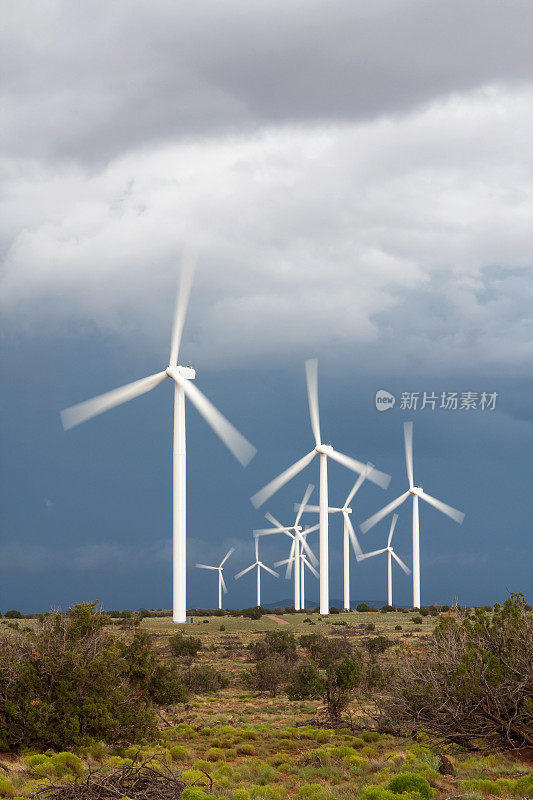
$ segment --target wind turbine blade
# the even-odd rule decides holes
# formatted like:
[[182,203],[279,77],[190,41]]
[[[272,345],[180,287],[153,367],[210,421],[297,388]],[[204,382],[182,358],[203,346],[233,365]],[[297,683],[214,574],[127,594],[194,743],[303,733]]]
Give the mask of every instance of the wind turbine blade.
[[312,493],[314,489],[314,485],[308,484],[307,488],[305,492],[299,507],[297,510],[297,514],[295,524],[295,526],[298,526],[300,520],[308,500]]
[[279,574],[274,571],[261,562],[259,562],[259,566],[264,569],[275,577],[278,578],[279,578]]
[[274,561],[274,566],[277,567],[287,564],[294,559],[289,558],[281,561],[275,562]]
[[222,572],[220,570],[220,575],[223,592],[226,594],[228,593],[228,590],[226,586]]
[[405,564],[396,554],[393,550],[391,553],[392,556],[396,561],[405,573],[409,575],[411,571]]
[[275,527],[273,528],[278,528],[282,530],[285,530],[285,526],[284,526],[269,512],[265,513],[265,518]]
[[63,428],[67,430],[89,419],[151,390],[168,377],[166,372],[160,372],[105,393],[88,400],[65,409],[60,412]]
[[305,530],[303,533],[306,535],[308,534],[316,531],[319,530],[320,526],[319,522],[318,524],[315,525],[307,528]]
[[286,532],[286,528],[275,528],[273,529],[254,529],[253,534],[255,537],[260,536],[268,535],[276,533]]
[[[306,506],[302,509],[302,513],[306,513],[311,512],[318,513],[320,509],[318,505],[304,505]],[[301,503],[294,503],[294,511],[298,512],[299,511],[301,507]],[[332,509],[328,509],[329,512]]]
[[418,496],[443,513],[450,517],[458,523],[461,524],[465,518],[465,514],[420,490],[417,492]]
[[292,543],[290,552],[289,557],[285,563],[287,563],[286,576],[285,574],[286,579],[290,579],[292,572],[292,567],[294,560],[295,555],[296,539],[294,539]]
[[345,505],[346,507],[350,505],[351,501],[362,485],[366,479],[369,472],[373,469],[373,465],[367,462],[367,468],[366,472],[361,473],[352,488],[346,499]]
[[410,492],[408,491],[387,505],[370,517],[359,526],[361,531],[365,533],[402,503],[409,497]]
[[413,422],[404,422],[404,438],[407,474],[409,482],[409,487],[413,488],[414,483],[413,468]]
[[237,579],[238,579],[245,574],[251,570],[257,565],[255,563],[243,570],[234,576],[235,581]]
[[388,548],[384,548],[382,549],[363,554],[357,556],[357,560],[360,561],[386,552]]
[[171,341],[171,348],[169,366],[176,366],[179,352],[180,345],[189,299],[197,258],[197,254],[195,251],[185,248],[183,253],[178,290],[176,300]]
[[398,514],[394,514],[392,518],[389,534],[387,545],[387,547],[389,547],[391,543],[394,532],[398,517]]
[[362,556],[362,550],[359,543],[352,524],[348,514],[345,514],[345,518],[347,523],[348,533],[356,556]]
[[308,568],[317,579],[319,579],[319,574],[317,570],[310,564],[308,560],[304,558],[303,561],[304,565]]
[[355,472],[365,475],[365,478],[385,489],[387,488],[392,477],[373,468],[369,471],[366,464],[364,464],[335,450],[331,451],[328,451],[327,455],[335,460],[342,465]]
[[319,417],[318,394],[318,363],[317,359],[310,359],[305,362],[308,398],[311,424],[315,441],[317,446],[321,444],[321,439]]
[[312,460],[316,454],[315,449],[292,465],[250,498],[251,501],[255,508],[259,508],[264,502],[290,480],[305,468]]
[[315,566],[318,564],[318,560],[309,546],[305,538],[304,537],[300,537],[300,539],[302,546]]
[[203,564],[197,563],[196,562],[195,567],[205,569],[213,570],[217,570],[219,568],[212,566],[205,565]]
[[235,550],[234,546],[233,548],[232,546],[222,561],[219,566],[222,567],[227,560]]
[[202,416],[241,464],[242,466],[246,466],[256,453],[256,449],[247,440],[215,407],[200,391],[191,380],[186,379],[174,368],[169,368],[169,374],[182,389]]
[[258,539],[259,538],[255,537],[254,542],[255,542],[254,547],[255,545],[255,554],[256,564],[259,560],[258,554],[259,552]]

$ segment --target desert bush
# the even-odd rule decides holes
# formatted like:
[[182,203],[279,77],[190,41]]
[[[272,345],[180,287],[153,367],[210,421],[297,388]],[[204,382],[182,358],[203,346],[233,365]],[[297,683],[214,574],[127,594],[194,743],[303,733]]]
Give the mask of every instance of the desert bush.
[[277,630],[273,631],[268,631],[261,640],[253,644],[251,648],[252,656],[256,661],[262,661],[273,655],[279,655],[285,662],[293,662],[297,660],[296,641],[293,635],[283,630]]
[[182,679],[185,685],[195,694],[199,694],[215,692],[229,685],[229,679],[221,672],[210,665],[204,664],[193,666],[186,670],[182,674]]
[[11,781],[2,775],[0,775],[0,797],[5,798],[13,798],[15,794],[15,790]]
[[364,603],[361,603],[356,606],[356,611],[359,612],[375,612],[377,609],[374,607]]
[[320,672],[314,664],[302,664],[294,669],[291,673],[287,688],[287,693],[290,700],[316,699],[322,696],[325,689],[325,681]]
[[533,745],[533,616],[526,608],[523,596],[514,594],[501,606],[497,604],[491,613],[478,608],[468,617],[454,615],[441,618],[423,653],[415,656],[407,653],[397,660],[397,669],[388,691],[376,698],[385,727],[420,728],[465,746],[505,746],[513,748]]
[[4,617],[8,619],[23,619],[23,614],[17,610],[9,610],[5,612]]
[[185,636],[183,633],[179,632],[170,637],[169,644],[172,654],[177,657],[182,659],[191,661],[195,659],[199,650],[202,649],[201,639],[193,636]]
[[395,643],[391,641],[386,637],[382,635],[380,635],[367,640],[364,644],[371,655],[376,655],[380,654],[384,652]]
[[300,636],[300,645],[309,652],[312,659],[322,668],[326,668],[345,657],[351,656],[353,652],[353,648],[349,641],[344,638],[339,638],[331,639],[321,634],[309,634]]
[[339,719],[342,713],[348,705],[361,681],[361,669],[359,664],[351,658],[345,657],[340,663],[328,666],[326,677],[324,698],[330,715],[333,719]]
[[287,679],[287,663],[283,657],[277,653],[256,663],[251,671],[246,674],[245,679],[246,683],[254,689],[262,693],[268,693],[273,697],[278,694]]
[[65,614],[52,614],[44,617],[35,634],[23,633],[13,636],[0,636],[0,747],[7,749],[36,745],[57,748],[80,745],[90,738],[111,742],[150,738],[156,733],[155,715],[132,681],[128,663],[117,642],[101,629],[106,619],[95,610],[95,603],[77,604]]
[[182,680],[176,664],[162,662],[153,645],[151,637],[145,631],[136,631],[130,644],[120,643],[120,648],[123,656],[128,665],[128,671],[131,682],[137,688],[140,693],[157,704],[169,704],[175,702],[185,702],[188,696],[188,691]]
[[422,616],[418,615],[415,616],[411,618],[411,620],[414,624],[420,624],[420,626],[423,622],[423,620]]
[[408,793],[419,797],[423,800],[429,800],[432,795],[432,790],[430,785],[426,779],[417,773],[409,772],[404,772],[393,776],[389,782],[387,788],[397,794],[403,794]]

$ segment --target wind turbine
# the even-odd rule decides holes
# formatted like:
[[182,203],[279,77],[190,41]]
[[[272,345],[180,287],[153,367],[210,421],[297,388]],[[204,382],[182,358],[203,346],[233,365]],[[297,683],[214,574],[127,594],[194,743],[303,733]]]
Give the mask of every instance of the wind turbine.
[[420,556],[419,533],[419,498],[431,505],[460,524],[464,521],[465,514],[448,505],[424,492],[422,488],[414,486],[413,460],[413,422],[405,422],[404,427],[404,437],[407,475],[409,484],[408,490],[365,521],[359,527],[364,534],[377,523],[402,504],[411,494],[413,501],[413,532],[412,536],[413,556],[413,608],[420,608]]
[[[298,539],[294,536],[289,558],[274,563],[274,566],[278,566],[287,565],[286,574],[286,578],[290,580],[293,564],[295,569],[295,610],[305,609],[305,567],[307,567],[318,580],[319,574],[308,558],[306,553],[303,548],[300,550],[298,546]],[[307,545],[306,538],[307,534],[318,529],[318,526],[314,526],[305,530],[298,536],[301,543]],[[298,590],[298,606],[296,606],[296,596]]]
[[261,607],[260,589],[261,585],[260,580],[260,570],[264,569],[278,579],[280,575],[265,565],[259,560],[258,543],[257,537],[254,538],[255,544],[255,562],[234,576],[234,579],[237,580],[255,567],[257,568],[257,593],[256,600],[257,598],[256,606]]
[[[309,484],[305,492],[302,500],[295,509],[297,513],[294,525],[290,526],[284,526],[270,513],[265,514],[265,518],[275,526],[269,529],[261,529],[253,531],[255,537],[280,533],[284,533],[292,539],[292,544],[290,556],[296,555],[295,564],[294,597],[294,604],[295,610],[300,610],[300,560],[299,558],[301,547],[306,550],[314,565],[318,565],[318,561],[305,540],[301,536],[302,527],[299,524],[304,508],[314,488],[313,484]],[[319,529],[318,524],[306,532],[310,532]]]
[[173,482],[173,622],[183,624],[186,620],[186,461],[185,400],[186,396],[242,465],[246,466],[257,451],[192,383],[196,376],[195,369],[178,365],[178,355],[196,261],[196,255],[186,250],[183,258],[172,333],[169,365],[162,371],[63,410],[61,416],[64,429],[69,429],[101,413],[132,399],[153,389],[168,377],[174,382]]
[[[328,544],[328,480],[327,475],[328,457],[359,474],[366,472],[366,465],[337,451],[330,445],[322,444],[319,419],[317,368],[317,359],[312,359],[305,362],[310,416],[315,443],[313,450],[300,459],[251,497],[252,504],[258,508],[271,496],[300,472],[318,455],[320,463],[319,518],[320,541],[319,545],[320,563],[320,614],[325,615],[329,614],[329,577]],[[386,489],[390,481],[390,476],[373,469],[365,477]]]
[[236,549],[232,547],[223,559],[218,567],[205,565],[204,564],[196,563],[195,567],[199,568],[218,571],[218,609],[222,610],[222,592],[227,593],[227,588],[223,576],[223,566],[227,560]]
[[387,547],[379,550],[374,551],[364,554],[362,553],[357,556],[358,561],[378,555],[387,552],[387,560],[388,564],[387,573],[388,578],[387,582],[388,592],[388,605],[393,606],[392,591],[392,558],[394,558],[404,572],[408,575],[411,571],[405,564],[396,554],[392,548],[391,543],[398,516],[398,515],[394,513],[391,523],[387,545]]
[[[368,474],[372,469],[373,465],[368,463],[366,472],[360,475],[350,491],[342,508],[334,507],[328,507],[328,513],[341,513],[343,516],[343,566],[344,610],[350,610],[350,552],[349,545],[350,539],[356,556],[362,553],[362,551],[358,541],[349,516],[352,512],[350,505],[351,501],[362,485]],[[319,512],[320,506],[308,505],[302,510],[305,512]],[[293,508],[297,509],[297,503]]]

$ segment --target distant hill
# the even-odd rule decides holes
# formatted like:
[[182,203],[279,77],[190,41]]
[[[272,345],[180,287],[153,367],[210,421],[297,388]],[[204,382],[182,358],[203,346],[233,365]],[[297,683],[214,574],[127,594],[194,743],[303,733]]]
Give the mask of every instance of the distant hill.
[[[357,605],[363,603],[376,608],[380,608],[387,604],[385,600],[379,600],[351,599],[350,604],[352,609],[355,609]],[[275,602],[263,603],[263,607],[271,609],[276,608],[282,608],[294,605],[294,599],[284,599]],[[343,608],[344,601],[342,599],[330,598],[330,607]],[[312,609],[319,606],[319,601],[314,599],[308,600],[306,598],[305,604],[307,608]]]

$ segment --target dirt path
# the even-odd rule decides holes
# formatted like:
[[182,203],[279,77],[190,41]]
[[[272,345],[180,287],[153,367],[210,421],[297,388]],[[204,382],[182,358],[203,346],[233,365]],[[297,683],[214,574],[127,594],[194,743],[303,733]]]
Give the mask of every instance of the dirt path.
[[274,615],[265,615],[266,617],[267,618],[275,622],[280,625],[285,625],[290,624],[285,620],[280,618]]

